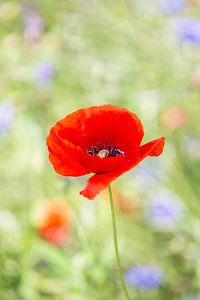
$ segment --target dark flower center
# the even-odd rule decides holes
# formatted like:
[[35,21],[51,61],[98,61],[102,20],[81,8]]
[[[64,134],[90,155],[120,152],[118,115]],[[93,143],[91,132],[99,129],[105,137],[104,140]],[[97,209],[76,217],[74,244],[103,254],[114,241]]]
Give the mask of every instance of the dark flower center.
[[87,153],[92,156],[97,156],[101,158],[102,159],[108,157],[124,156],[124,152],[122,151],[116,146],[109,143],[105,143],[107,144],[98,144],[97,146],[93,146],[88,150],[87,148]]

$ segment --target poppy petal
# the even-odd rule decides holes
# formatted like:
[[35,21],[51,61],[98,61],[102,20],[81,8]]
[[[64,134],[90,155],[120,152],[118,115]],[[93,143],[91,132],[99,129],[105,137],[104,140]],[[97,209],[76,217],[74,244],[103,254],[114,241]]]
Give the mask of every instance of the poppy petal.
[[104,173],[100,174],[96,174],[91,177],[87,180],[87,182],[86,187],[79,193],[90,200],[93,200],[98,193],[102,190],[106,188],[110,183],[126,171],[124,170],[119,170],[117,171]]
[[81,176],[90,173],[81,163],[82,159],[84,162],[86,154],[80,149],[80,147],[74,145],[66,140],[62,140],[56,133],[54,129],[55,128],[52,128],[48,137],[47,138],[47,144],[49,152],[49,159],[53,166],[56,172],[64,176]]
[[145,144],[140,147],[140,160],[142,160],[147,156],[158,156],[162,154],[165,143],[165,138],[163,137],[157,139],[152,141]]

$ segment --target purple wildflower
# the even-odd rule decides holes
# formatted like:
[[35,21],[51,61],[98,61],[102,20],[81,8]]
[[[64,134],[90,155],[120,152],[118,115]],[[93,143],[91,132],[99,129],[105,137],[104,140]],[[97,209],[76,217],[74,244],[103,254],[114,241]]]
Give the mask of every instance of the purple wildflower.
[[54,74],[54,68],[52,64],[50,63],[40,63],[36,69],[36,75],[37,81],[39,85],[48,85],[51,81]]
[[127,270],[124,275],[125,281],[131,286],[140,290],[145,290],[158,288],[163,282],[164,280],[164,275],[163,271],[160,267],[156,266],[142,265],[139,265],[132,267]]
[[183,11],[185,7],[185,0],[159,0],[159,5],[160,9],[163,13],[163,14],[167,15],[171,15],[176,14]]
[[173,194],[164,191],[157,194],[153,197],[147,212],[147,219],[148,223],[152,224],[153,226],[158,227],[163,229],[167,229],[178,223],[182,217],[183,213],[183,205],[180,199]]
[[33,44],[39,40],[44,30],[44,23],[43,19],[38,13],[35,7],[27,4],[25,4],[24,6],[23,4],[24,20],[24,25],[25,29],[24,36],[28,43]]
[[12,102],[8,101],[2,101],[4,102],[0,102],[0,136],[5,133],[5,132],[11,128],[13,122],[14,116],[14,108]]
[[200,20],[190,18],[186,19],[187,18],[183,19],[178,22],[178,26],[177,31],[179,39],[183,42],[187,42],[193,44],[200,45]]

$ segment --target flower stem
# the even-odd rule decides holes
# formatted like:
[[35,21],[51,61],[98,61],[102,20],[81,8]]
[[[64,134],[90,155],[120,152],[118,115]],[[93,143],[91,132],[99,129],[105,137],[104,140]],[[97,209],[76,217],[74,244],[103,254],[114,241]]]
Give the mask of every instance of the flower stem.
[[119,254],[118,246],[117,231],[116,225],[115,210],[113,200],[111,185],[108,186],[109,193],[110,203],[112,218],[113,231],[114,243],[115,252],[117,265],[120,279],[123,291],[125,296],[127,300],[130,300],[130,296],[129,296],[127,288],[124,280],[123,275],[122,269],[121,262]]

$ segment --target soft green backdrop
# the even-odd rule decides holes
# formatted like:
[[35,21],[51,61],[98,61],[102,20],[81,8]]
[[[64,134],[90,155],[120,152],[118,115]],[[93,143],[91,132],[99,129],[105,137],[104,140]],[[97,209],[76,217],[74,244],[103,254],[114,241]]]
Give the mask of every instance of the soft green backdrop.
[[[78,195],[85,182],[86,178],[70,179],[62,178],[55,173],[49,164],[45,140],[51,126],[59,119],[77,108],[109,103],[127,108],[136,112],[144,124],[145,134],[144,142],[165,135],[167,140],[164,154],[158,159],[150,158],[132,171],[119,179],[112,185],[117,189],[116,194],[120,201],[126,198],[130,205],[136,207],[130,214],[119,209],[117,219],[120,244],[120,251],[124,270],[130,266],[141,264],[157,264],[165,271],[165,278],[161,288],[143,292],[130,287],[131,299],[144,300],[182,300],[185,296],[200,294],[200,140],[199,130],[200,126],[200,76],[197,71],[200,66],[200,46],[180,42],[176,35],[176,22],[183,17],[200,17],[198,1],[189,1],[184,11],[174,15],[165,15],[158,7],[158,1],[105,0],[27,1],[19,1],[1,0],[0,5],[0,95],[2,103],[9,100],[14,105],[14,118],[11,128],[0,136],[0,300],[119,300],[123,299],[116,270],[112,236],[112,231],[109,205],[102,195],[90,202]],[[72,218],[70,242],[63,248],[58,248],[39,237],[36,228],[35,210],[41,202],[54,200],[67,201],[71,208]],[[153,224],[148,210],[152,200],[160,193],[167,193],[169,197],[176,197],[183,212],[173,226]]]

